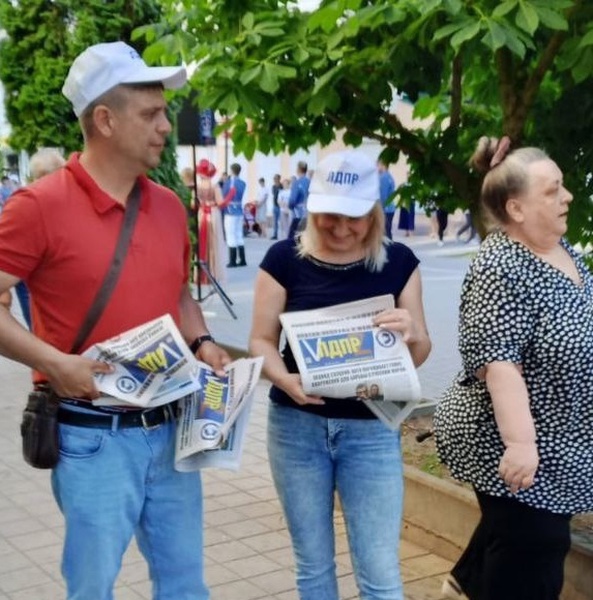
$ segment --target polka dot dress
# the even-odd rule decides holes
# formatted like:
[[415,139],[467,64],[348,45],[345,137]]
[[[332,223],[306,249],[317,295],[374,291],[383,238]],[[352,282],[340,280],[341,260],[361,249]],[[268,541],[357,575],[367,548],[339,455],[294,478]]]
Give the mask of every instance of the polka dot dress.
[[479,368],[493,361],[507,361],[522,365],[535,424],[540,461],[534,486],[513,496],[531,506],[559,513],[593,512],[593,280],[585,265],[565,241],[561,243],[574,259],[581,278],[580,285],[546,262],[541,260],[521,244],[509,239],[503,232],[494,232],[487,237],[470,267],[462,288],[459,347],[462,358],[463,369],[438,405],[434,422],[438,453],[455,478],[471,483],[480,491],[497,496],[512,496],[497,472],[504,449],[494,418],[492,404],[485,385],[473,376]]

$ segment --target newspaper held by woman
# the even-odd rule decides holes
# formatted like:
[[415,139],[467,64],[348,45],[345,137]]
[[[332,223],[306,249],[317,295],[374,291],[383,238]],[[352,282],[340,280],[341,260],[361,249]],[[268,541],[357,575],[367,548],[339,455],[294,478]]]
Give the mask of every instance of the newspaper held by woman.
[[362,401],[390,428],[396,429],[421,402],[421,391],[418,376],[408,349],[399,334],[372,325],[373,317],[385,310],[395,308],[393,295],[383,295],[364,300],[340,304],[313,310],[287,312],[280,315],[282,326],[295,358],[301,376],[303,388],[307,393],[334,398],[355,398]]

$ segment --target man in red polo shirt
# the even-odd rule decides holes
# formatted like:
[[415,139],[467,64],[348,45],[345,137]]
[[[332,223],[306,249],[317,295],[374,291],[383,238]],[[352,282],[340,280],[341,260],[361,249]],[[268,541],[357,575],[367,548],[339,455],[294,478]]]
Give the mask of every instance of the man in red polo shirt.
[[69,415],[60,425],[60,461],[52,473],[52,488],[66,522],[62,569],[67,585],[67,600],[110,600],[123,555],[134,533],[149,566],[156,600],[207,600],[210,594],[203,580],[201,483],[199,473],[178,473],[173,469],[174,428],[171,406],[160,407],[141,417],[137,411],[118,412],[92,407],[89,401],[98,396],[93,374],[110,370],[110,366],[69,353],[72,344],[110,264],[130,193],[137,181],[141,191],[140,210],[120,278],[104,312],[82,349],[167,313],[172,315],[189,345],[201,359],[220,371],[231,359],[209,336],[200,308],[188,291],[190,249],[185,210],[174,193],[147,179],[146,171],[157,166],[170,128],[162,88],[180,88],[187,80],[184,67],[148,67],[132,48],[121,42],[90,46],[73,63],[63,89],[80,121],[85,143],[82,153],[73,155],[65,167],[16,192],[0,219],[0,294],[22,279],[30,289],[34,333],[25,330],[5,309],[0,309],[0,353],[33,368],[36,381],[48,381],[63,400],[60,413]]

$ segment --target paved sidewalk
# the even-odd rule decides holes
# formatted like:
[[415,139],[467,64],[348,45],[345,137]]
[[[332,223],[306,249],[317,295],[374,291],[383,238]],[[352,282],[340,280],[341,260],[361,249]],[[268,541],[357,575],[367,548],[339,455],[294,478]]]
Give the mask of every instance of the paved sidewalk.
[[[249,428],[241,469],[237,472],[210,470],[204,472],[205,510],[206,577],[212,591],[212,600],[296,600],[292,557],[289,539],[270,476],[265,447],[266,383],[259,387]],[[19,428],[20,416],[29,387],[28,369],[0,357],[0,375],[3,383],[0,392],[0,600],[63,600],[64,594],[59,568],[63,523],[50,491],[49,473],[29,468],[21,458]],[[268,244],[265,240],[252,239],[247,242],[248,269],[233,269],[224,288],[232,299],[238,319],[234,321],[216,294],[202,303],[212,333],[221,342],[245,349],[251,315],[251,300],[256,267]],[[449,562],[413,544],[403,541],[401,551],[402,570],[406,600],[435,600],[439,597],[440,581],[452,566]],[[116,593],[116,600],[138,600],[151,598],[146,565],[134,544],[126,554]],[[343,600],[358,598],[348,554],[345,531],[340,515],[336,514],[338,561],[341,595]],[[415,239],[411,245],[428,240]]]
[[[293,563],[289,540],[268,468],[265,445],[266,385],[261,383],[252,415],[241,469],[237,472],[214,470],[205,471],[203,475],[205,495],[205,535],[206,575],[214,600],[297,600],[294,584]],[[63,523],[50,491],[49,473],[30,468],[22,461],[18,428],[29,380],[28,370],[10,361],[0,358],[0,376],[3,382],[0,401],[0,600],[63,600],[64,594],[59,568]],[[407,600],[436,600],[442,577],[451,567],[450,563],[405,540],[402,544],[402,569]],[[116,593],[116,600],[151,599],[146,564],[134,544],[126,554]],[[340,515],[336,514],[338,561],[341,594],[344,600],[358,598],[348,554],[345,531]]]

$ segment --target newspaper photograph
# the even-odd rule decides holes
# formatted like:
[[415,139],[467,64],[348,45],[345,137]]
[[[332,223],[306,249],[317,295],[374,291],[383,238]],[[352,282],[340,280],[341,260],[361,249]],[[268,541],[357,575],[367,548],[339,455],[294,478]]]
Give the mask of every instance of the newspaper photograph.
[[143,408],[154,407],[176,400],[200,388],[199,374],[202,370],[210,368],[196,359],[181,335],[172,317],[167,314],[103,342],[96,344],[85,351],[82,355],[92,359],[109,363],[114,367],[114,372],[105,374],[95,374],[95,382],[102,395],[92,403],[98,405],[131,405]]
[[201,369],[200,374],[200,388],[180,400],[175,459],[175,468],[180,471],[187,471],[210,467],[237,469],[241,458],[245,431],[254,394],[260,375],[263,362],[263,357],[238,359],[226,368],[226,377],[219,377],[212,370]]
[[383,295],[359,301],[341,304],[319,309],[282,313],[280,318],[287,340],[295,357],[305,392],[331,398],[360,399],[390,428],[397,429],[421,399],[420,382],[409,351],[400,334],[381,328],[373,327],[372,319],[382,311],[395,308],[393,295]]

